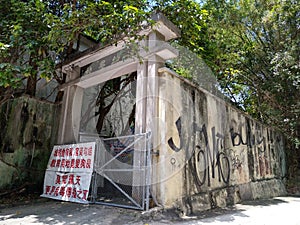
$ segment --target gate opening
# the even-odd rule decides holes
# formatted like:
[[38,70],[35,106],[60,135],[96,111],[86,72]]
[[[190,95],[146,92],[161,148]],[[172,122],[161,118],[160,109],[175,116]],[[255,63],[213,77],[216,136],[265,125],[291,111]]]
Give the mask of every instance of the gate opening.
[[94,86],[84,89],[81,112],[80,131],[80,142],[93,141],[97,143],[95,156],[94,171],[91,186],[91,200],[95,203],[112,205],[143,210],[149,208],[150,154],[150,139],[149,134],[135,134],[136,82],[137,73],[133,72],[104,82]]
[[135,130],[136,86],[136,77],[137,73],[133,72],[104,82],[84,89],[81,112],[80,127],[80,132],[86,133],[97,134],[101,137],[106,138],[130,135],[134,134]]
[[135,135],[131,135],[112,138],[100,138],[90,134],[80,133],[80,141],[96,141],[96,152],[95,157],[94,170],[91,185],[91,202],[98,204],[108,205],[135,209],[144,210],[149,210],[151,171],[150,146],[151,133],[146,133]]

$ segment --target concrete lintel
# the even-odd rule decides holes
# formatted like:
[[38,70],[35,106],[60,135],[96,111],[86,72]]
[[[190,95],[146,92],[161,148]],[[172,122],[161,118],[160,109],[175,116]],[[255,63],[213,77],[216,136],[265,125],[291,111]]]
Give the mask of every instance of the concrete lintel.
[[137,70],[137,65],[138,63],[136,59],[130,59],[123,62],[120,62],[115,64],[111,66],[106,67],[100,70],[98,70],[90,74],[83,76],[77,84],[79,86],[83,88],[86,88],[99,84],[108,80],[116,78],[125,74],[128,74]]
[[60,86],[60,90],[63,90],[70,86],[77,85],[83,88],[86,88],[101,83],[110,79],[112,79],[125,74],[136,71],[137,67],[138,61],[137,59],[127,59],[129,60],[119,62],[110,66],[109,66],[86,75],[82,77],[71,80],[67,83],[63,84]]
[[153,28],[155,30],[160,33],[164,36],[166,41],[180,37],[180,31],[178,27],[177,27],[161,13],[157,13],[152,16],[152,19],[157,22],[156,23]]
[[120,41],[115,45],[111,45],[104,48],[100,48],[75,60],[67,64],[62,67],[62,71],[65,72],[73,68],[74,67],[79,66],[77,67],[82,67],[88,64],[96,61],[107,56],[117,52],[124,48],[124,41]]
[[173,47],[169,44],[165,42],[163,44],[152,47],[150,51],[149,52],[145,52],[145,55],[141,55],[142,58],[144,59],[148,59],[154,55],[156,55],[160,57],[163,61],[164,63],[164,61],[169,59],[176,58],[179,54],[178,50]]

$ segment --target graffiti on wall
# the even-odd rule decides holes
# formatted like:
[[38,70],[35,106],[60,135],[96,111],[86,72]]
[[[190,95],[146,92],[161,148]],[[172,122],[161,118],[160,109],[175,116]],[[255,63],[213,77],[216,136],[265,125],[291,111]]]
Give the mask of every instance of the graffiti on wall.
[[[212,181],[214,180],[225,184],[229,184],[232,172],[237,171],[243,174],[243,167],[248,166],[249,172],[246,170],[251,179],[258,179],[274,175],[272,167],[272,162],[276,164],[277,160],[281,161],[275,153],[274,146],[279,145],[280,140],[273,135],[269,129],[264,129],[260,124],[250,121],[250,119],[246,118],[245,122],[232,120],[229,130],[227,132],[229,143],[225,143],[225,135],[214,127],[208,128],[206,124],[199,125],[194,123],[193,126],[193,135],[197,136],[193,155],[195,160],[196,182],[201,186],[205,184],[209,187],[212,186]],[[178,152],[189,147],[190,141],[184,137],[182,122],[183,117],[179,117],[175,123],[179,139],[177,146],[172,136],[168,141],[168,145],[173,151]],[[243,165],[246,156],[247,160],[247,165]]]
[[[272,165],[272,160],[276,162],[276,156],[274,152],[274,145],[279,145],[279,142],[276,142],[276,140],[281,140],[274,136],[273,132],[269,129],[264,129],[261,125],[257,123],[251,124],[250,120],[246,118],[246,122],[237,122],[234,120],[232,120],[232,124],[230,129],[230,133],[231,141],[233,147],[238,146],[246,146],[250,154],[249,155],[249,168],[254,168],[248,172],[250,172],[251,177],[259,178],[274,175]],[[238,128],[235,131],[234,128]]]
[[[194,131],[199,133],[203,144],[199,143],[196,144],[194,153],[196,161],[197,175],[196,179],[200,186],[207,182],[208,186],[212,185],[211,184],[211,179],[217,178],[219,182],[229,183],[230,177],[230,168],[229,159],[227,155],[224,150],[224,135],[216,131],[215,127],[211,127],[211,143],[208,134],[207,128],[204,123],[201,127],[194,123]],[[182,134],[181,123],[181,117],[179,117],[175,124],[177,129],[180,143],[177,147],[171,137],[168,141],[169,147],[176,152],[186,148],[187,146]]]

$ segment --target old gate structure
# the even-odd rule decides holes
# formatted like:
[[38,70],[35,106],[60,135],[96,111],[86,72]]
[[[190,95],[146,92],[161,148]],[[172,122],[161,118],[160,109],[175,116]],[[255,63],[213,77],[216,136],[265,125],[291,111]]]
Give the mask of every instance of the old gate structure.
[[183,51],[170,45],[169,41],[180,36],[180,31],[160,13],[153,17],[157,24],[142,31],[143,39],[131,44],[117,43],[119,44],[89,49],[66,63],[62,68],[67,78],[66,83],[60,87],[64,92],[59,132],[59,144],[66,144],[93,141],[97,143],[90,201],[145,210],[152,206],[159,205],[165,208],[176,207],[188,213],[205,210],[216,207],[221,207],[248,199],[252,199],[282,195],[286,192],[284,187],[285,167],[284,140],[281,134],[274,129],[264,125],[240,111],[218,96],[215,84],[210,82],[213,87],[207,88],[202,84],[208,81],[204,77],[208,69],[200,70],[203,64],[199,63],[190,68],[199,68],[198,82],[187,80],[166,67],[167,63],[179,57]]

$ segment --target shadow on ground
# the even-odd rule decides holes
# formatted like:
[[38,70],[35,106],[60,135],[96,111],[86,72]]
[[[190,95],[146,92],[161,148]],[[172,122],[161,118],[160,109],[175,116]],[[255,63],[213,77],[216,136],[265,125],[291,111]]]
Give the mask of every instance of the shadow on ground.
[[240,204],[244,205],[259,206],[267,206],[280,204],[285,203],[289,203],[286,201],[281,199],[275,198],[273,199],[262,199],[250,201],[246,201]]
[[[222,222],[233,224],[242,221],[248,221],[250,216],[248,209],[255,209],[259,211],[270,206],[279,206],[284,205],[284,207],[288,206],[288,203],[299,204],[300,198],[279,197],[279,198],[249,201],[229,207],[223,208],[218,208],[187,216],[181,216],[174,210],[164,210],[160,208],[154,208],[147,212],[143,212],[129,209],[125,209],[92,204],[88,205],[44,199],[40,199],[37,201],[31,203],[5,208],[0,208],[0,225],[29,224],[47,224],[51,225],[57,224],[64,225],[68,224],[113,225],[130,224],[135,225],[154,224],[152,225],[171,224],[212,224]],[[254,206],[260,206],[258,208]]]

